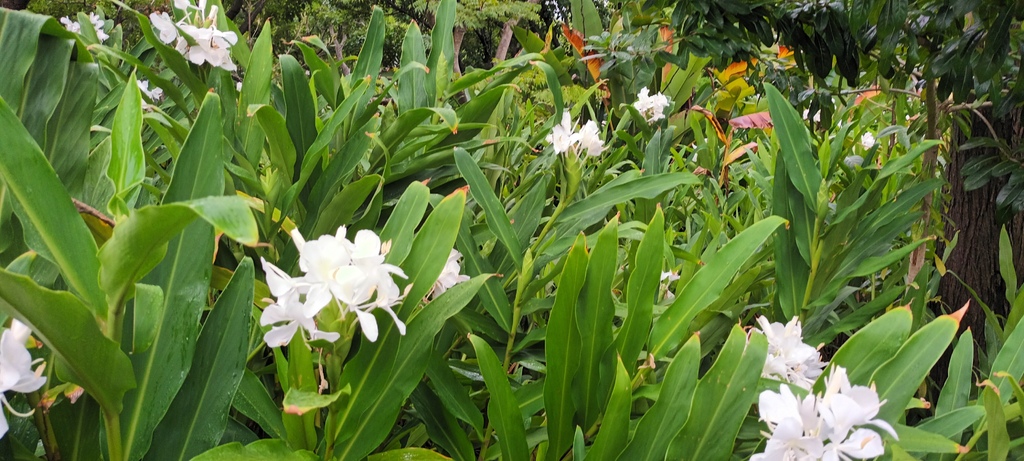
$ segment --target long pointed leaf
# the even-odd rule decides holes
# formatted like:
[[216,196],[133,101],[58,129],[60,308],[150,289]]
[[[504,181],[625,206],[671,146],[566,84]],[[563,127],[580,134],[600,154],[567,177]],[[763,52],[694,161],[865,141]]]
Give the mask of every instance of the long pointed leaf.
[[6,101],[0,99],[0,136],[4,144],[4,153],[0,157],[0,174],[14,198],[19,202],[26,218],[38,232],[52,260],[58,267],[70,287],[80,295],[97,318],[106,318],[106,304],[105,297],[98,283],[99,264],[96,245],[91,233],[78,215],[70,198],[54,171],[47,162],[42,152],[25,129]]
[[[138,387],[126,397],[125,410],[121,415],[122,439],[129,460],[139,460],[148,450],[154,430],[179,390],[191,364],[198,332],[200,312],[206,305],[211,276],[214,245],[214,228],[203,220],[191,224],[168,244],[167,257],[143,280],[148,284],[160,286],[165,294],[163,316],[151,347],[144,353],[132,357]],[[209,93],[174,165],[174,173],[162,203],[174,203],[223,194],[224,188],[224,153],[220,99],[215,93]]]
[[65,291],[52,291],[41,287],[29,278],[0,269],[0,310],[29,326],[73,375],[71,380],[86,390],[104,408],[115,412],[121,409],[122,395],[135,386],[130,363],[120,347],[101,333],[89,311],[77,297]]
[[490,394],[490,400],[488,406],[488,417],[494,427],[504,460],[528,460],[529,456],[523,420],[503,367],[492,349],[484,339],[474,335],[470,335],[470,339],[477,354],[477,359],[483,376]]
[[200,334],[192,366],[182,388],[171,405],[166,416],[156,430],[162,435],[156,438],[150,451],[152,459],[171,460],[187,460],[217,445],[227,425],[230,406],[245,369],[251,308],[253,300],[254,272],[252,260],[246,257],[235,271],[229,283],[218,299]]
[[678,344],[687,332],[694,317],[713,302],[719,296],[742,266],[785,220],[773,215],[752,225],[724,245],[694,276],[676,296],[675,300],[655,324],[651,336],[650,352],[657,358],[664,357],[674,344]]

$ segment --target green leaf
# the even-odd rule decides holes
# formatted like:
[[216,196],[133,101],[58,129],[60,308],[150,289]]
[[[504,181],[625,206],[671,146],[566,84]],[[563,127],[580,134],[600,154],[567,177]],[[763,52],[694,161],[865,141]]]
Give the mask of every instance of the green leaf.
[[[165,294],[163,312],[153,344],[145,353],[132,355],[132,360],[138,387],[126,396],[125,410],[121,415],[122,438],[126,455],[131,460],[140,459],[148,450],[154,430],[180,388],[191,365],[198,332],[200,314],[207,303],[214,249],[214,228],[203,220],[189,225],[168,244],[167,256],[143,279],[144,283],[160,286]],[[215,93],[208,93],[174,166],[174,173],[162,202],[166,204],[219,195],[224,191],[224,151],[220,99]]]
[[[273,57],[272,40],[273,30],[269,19],[260,30],[260,33],[253,46],[249,61],[245,67],[239,101],[239,105],[236,120],[240,121],[240,127],[239,136],[243,141],[245,155],[250,164],[258,165],[263,150],[264,136],[256,120],[247,117],[249,106],[270,104],[271,84],[273,69]],[[270,143],[277,142],[280,138],[275,137]]]
[[653,198],[665,191],[685,185],[692,185],[699,184],[699,179],[691,173],[683,172],[677,172],[645,176],[638,176],[613,184],[605,185],[586,198],[569,205],[557,220],[561,230],[560,235],[568,235],[573,234],[587,227],[603,217],[612,206],[637,198]]
[[649,336],[653,317],[653,307],[660,284],[661,265],[665,243],[664,215],[659,205],[637,249],[635,259],[631,264],[631,271],[627,286],[626,296],[627,314],[617,334],[616,341],[617,350],[631,374],[635,373],[638,358]]
[[167,250],[167,242],[176,236],[197,218],[201,218],[231,238],[252,246],[258,241],[258,229],[254,218],[245,201],[238,197],[224,196],[203,198],[191,201],[144,207],[133,211],[124,221],[114,227],[112,236],[99,251],[100,264],[100,285],[107,294],[108,305],[119,309],[130,296],[130,291],[135,283],[161,262]]
[[576,325],[575,312],[579,294],[585,280],[588,259],[585,236],[581,234],[569,252],[564,266],[558,280],[554,304],[549,315],[545,345],[546,375],[544,387],[545,410],[548,418],[547,430],[549,444],[547,461],[557,461],[570,446],[573,434],[573,416],[575,412],[572,383],[572,379],[579,367],[579,350],[581,339]]
[[150,452],[154,458],[188,460],[218,444],[227,426],[230,407],[245,368],[251,307],[253,302],[254,272],[252,260],[245,257],[236,269],[229,283],[218,299],[199,336],[192,365],[182,387],[156,430],[161,435],[155,438]]
[[818,190],[822,181],[821,174],[816,162],[810,136],[802,118],[774,86],[767,84],[765,86],[770,114],[775,126],[775,133],[780,145],[779,154],[785,156],[790,180],[803,197],[806,204],[812,207],[818,202]]
[[408,186],[396,205],[392,214],[380,234],[381,241],[392,241],[391,249],[386,258],[387,263],[399,265],[405,259],[412,247],[416,227],[420,224],[429,201],[430,189],[421,182],[413,182]]
[[255,116],[265,134],[270,148],[269,153],[269,158],[272,166],[280,171],[289,182],[294,180],[292,175],[296,167],[296,148],[289,132],[287,124],[282,114],[270,105],[261,105],[256,107],[254,111],[250,109],[250,115]]
[[299,168],[303,163],[303,154],[306,153],[315,140],[317,134],[316,127],[316,107],[304,70],[295,58],[290,55],[285,54],[279,56],[285,103],[286,108],[285,115],[288,132],[297,154],[294,172],[283,172],[294,180],[298,178],[300,172]]
[[373,80],[375,80],[380,71],[384,50],[384,42],[386,29],[383,10],[374,5],[365,38],[356,63],[352,71],[351,78],[355,80],[369,77]]
[[410,277],[409,281],[412,286],[400,308],[397,312],[408,315],[412,310],[428,293],[439,276],[454,245],[465,208],[466,195],[464,190],[458,190],[441,201],[430,214],[414,238],[412,248],[403,262],[403,268]]
[[260,427],[271,436],[278,439],[285,439],[285,430],[282,420],[282,413],[258,377],[247,369],[243,375],[234,397],[232,406],[241,414],[257,423]]
[[449,459],[437,453],[426,449],[413,447],[414,448],[406,448],[391,450],[370,456],[367,461],[443,461]]
[[21,205],[21,218],[31,223],[41,238],[49,258],[56,264],[66,282],[83,299],[96,318],[105,318],[107,310],[105,296],[98,283],[99,264],[95,242],[88,228],[79,216],[68,194],[41,151],[6,102],[0,98],[0,136],[4,141],[4,154],[0,156],[0,175],[10,193]]
[[[1000,372],[1004,372],[1011,376],[1020,376],[1024,375],[1024,330],[1019,323],[1009,336],[1008,336],[999,351],[996,355],[991,368],[992,373]],[[998,393],[1001,399],[1004,404],[1009,401],[1012,391],[1011,384],[1007,377],[994,377],[990,380],[998,389]]]
[[944,315],[937,318],[914,333],[893,357],[880,366],[871,376],[869,383],[856,383],[861,384],[873,383],[877,388],[879,399],[888,402],[879,410],[878,419],[893,422],[897,420],[923,380],[953,339],[959,324],[958,320],[948,315]]
[[[429,72],[434,76],[443,71],[437,68],[440,62],[444,62],[449,65],[454,55],[453,29],[456,18],[456,0],[441,0],[434,15],[434,24],[430,34],[432,43],[426,64]],[[428,105],[433,106],[438,95],[436,85],[429,81],[426,86]]]
[[938,417],[966,406],[974,383],[972,370],[973,366],[974,347],[973,336],[970,330],[966,330],[959,338],[949,360],[947,378],[941,390],[935,408],[935,416]]
[[351,391],[350,387],[346,387],[330,394],[321,394],[316,391],[311,391],[299,389],[292,387],[288,389],[283,401],[284,412],[289,414],[302,415],[310,411],[328,407],[337,401],[340,397],[349,395]]
[[1006,461],[1010,447],[1010,440],[1006,424],[1007,420],[1001,399],[996,389],[990,385],[985,385],[982,393],[982,397],[986,414],[986,422],[988,445],[988,461]]
[[700,341],[698,336],[694,335],[686,343],[668,366],[657,400],[640,420],[631,440],[617,460],[642,460],[649,461],[666,459],[667,452],[672,441],[683,428],[690,415],[697,383],[697,375],[700,358]]
[[620,357],[617,361],[614,383],[609,401],[601,423],[600,429],[590,450],[587,457],[591,461],[615,460],[627,444],[632,401],[631,382],[629,374]]
[[[342,459],[360,459],[377,447],[390,432],[405,401],[422,378],[428,362],[427,356],[432,350],[431,343],[446,321],[464,308],[476,294],[489,276],[480,276],[453,286],[416,313],[408,321],[407,335],[401,337],[386,313],[379,317],[388,319],[380,322],[380,336],[376,343],[363,342],[355,356],[347,362],[341,380],[342,385],[351,385],[352,392],[349,404],[337,415],[339,422],[336,455]],[[458,200],[451,200],[449,204],[462,206]],[[391,373],[379,373],[380,369],[390,369]],[[415,272],[407,271],[412,278],[417,277]],[[440,204],[434,213],[443,211]]]
[[705,264],[676,295],[676,299],[655,323],[651,336],[650,353],[657,358],[662,358],[689,333],[690,322],[702,311],[717,299],[743,265],[755,254],[757,250],[785,220],[776,216],[770,216],[750,226],[727,243],[713,256],[708,259]]
[[529,454],[523,420],[503,367],[491,347],[481,338],[471,334],[469,337],[476,352],[479,366],[490,395],[490,400],[488,404],[488,417],[494,427],[500,446],[503,458],[509,460],[525,460],[530,458]]
[[985,415],[985,411],[982,405],[971,405],[962,407],[927,420],[920,423],[917,428],[941,435],[948,438],[956,440],[962,440],[960,436],[965,429],[973,425]]
[[56,20],[47,16],[35,14],[25,11],[6,10],[0,11],[0,49],[4,50],[5,56],[5,71],[0,79],[0,98],[11,101],[21,101],[27,75],[36,57],[39,44],[40,34],[47,23],[56,24]]
[[162,317],[164,302],[164,294],[161,287],[139,283],[135,285],[136,293],[133,320],[133,328],[132,339],[133,343],[132,352],[137,353],[143,352],[153,344],[158,327],[158,323]]
[[44,153],[70,194],[76,197],[82,197],[87,169],[90,146],[90,134],[98,84],[98,68],[96,64],[76,62],[70,65],[62,98],[46,126]]
[[582,33],[584,38],[587,39],[592,36],[599,35],[604,31],[600,15],[593,0],[570,0],[570,8],[573,28]]
[[891,441],[888,443],[895,443],[908,452],[917,453],[959,453],[959,444],[941,435],[926,431],[916,427],[910,427],[900,424],[895,424],[894,427],[898,436],[898,441]]
[[283,440],[275,439],[264,439],[250,444],[243,447],[240,443],[236,442],[214,448],[196,457],[191,461],[317,461],[321,459],[315,454],[307,450],[293,451]]
[[314,219],[308,219],[301,227],[306,235],[317,236],[328,234],[334,234],[340,226],[351,223],[356,211],[370,198],[379,194],[382,186],[382,178],[378,175],[368,175],[345,186],[340,192],[335,194],[331,201],[325,204]]
[[485,214],[488,228],[491,229],[505,247],[515,263],[517,269],[522,269],[523,259],[523,250],[504,208],[492,189],[487,179],[471,155],[464,148],[456,147],[454,153],[456,165],[469,186],[470,196],[479,203]]
[[1016,271],[1013,262],[1013,249],[1007,232],[1005,226],[1000,228],[999,245],[999,267],[1000,273],[1005,285],[1005,295],[1008,303],[1012,304],[1015,299],[1018,286]]
[[87,395],[83,395],[74,404],[67,400],[57,403],[49,409],[49,415],[62,460],[71,461],[92,461],[103,459],[100,448],[100,409],[96,401]]
[[140,91],[133,73],[124,87],[123,94],[115,112],[113,124],[111,130],[112,154],[108,168],[108,175],[114,182],[117,196],[126,200],[131,192],[140,184],[145,177],[146,163],[141,138],[142,116],[142,103]]
[[[489,279],[485,284],[479,296],[481,304],[494,322],[505,332],[511,331],[512,323],[513,309],[501,283],[494,279]],[[458,247],[463,256],[463,268],[466,274],[477,275],[495,272],[489,261],[480,254],[480,248],[475,239],[472,232],[473,219],[469,214],[465,214],[457,239]]]
[[[403,113],[408,110],[426,106],[428,103],[426,86],[428,85],[427,72],[416,66],[398,78],[398,105],[399,113]],[[427,60],[424,48],[423,35],[418,25],[414,22],[409,25],[403,41],[400,62],[400,67],[405,68],[413,63],[426,64]]]
[[321,209],[329,196],[336,194],[338,187],[349,178],[357,166],[363,159],[372,144],[373,139],[377,134],[381,122],[379,117],[375,117],[355,131],[355,135],[349,138],[333,156],[331,162],[321,176],[315,180],[314,185],[309,197],[307,206]]
[[679,459],[686,456],[696,459],[726,459],[732,451],[735,439],[745,418],[758,395],[756,389],[767,353],[767,339],[761,334],[752,333],[748,341],[745,331],[738,326],[734,326],[715,363],[701,379],[696,388],[690,413],[702,417],[688,419],[680,434],[670,448],[668,458]]
[[128,359],[117,344],[102,335],[87,307],[76,297],[67,291],[52,291],[41,287],[27,277],[13,274],[0,268],[0,310],[30,327],[37,337],[50,348],[54,355],[72,374],[70,381],[79,385],[94,398],[104,409],[116,413],[122,408],[122,396],[135,385]]
[[459,461],[475,461],[473,446],[466,433],[459,424],[455,417],[448,411],[447,407],[425,382],[421,382],[412,393],[411,400],[426,429],[431,441],[446,451],[455,459]]
[[[890,311],[868,324],[853,335],[843,344],[830,362],[845,367],[852,383],[867,383],[871,375],[883,363],[893,357],[910,334],[912,323],[912,316],[909,309],[898,308]],[[816,391],[824,391],[824,374],[818,380],[815,386]]]
[[450,412],[456,417],[470,424],[481,438],[483,437],[484,421],[483,415],[474,404],[467,388],[459,383],[451,368],[440,355],[432,354],[426,370],[427,375],[445,409]]
[[593,247],[587,267],[587,275],[576,306],[575,320],[580,337],[579,366],[573,380],[575,406],[578,425],[585,428],[593,426],[607,403],[613,382],[615,362],[615,350],[613,346],[612,326],[615,308],[612,291],[617,270],[618,242],[618,220],[614,217],[598,235],[597,242]]

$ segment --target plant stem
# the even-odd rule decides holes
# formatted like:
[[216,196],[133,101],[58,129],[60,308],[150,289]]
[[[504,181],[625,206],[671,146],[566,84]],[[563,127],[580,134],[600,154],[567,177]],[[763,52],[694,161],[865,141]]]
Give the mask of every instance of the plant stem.
[[803,302],[799,309],[802,311],[810,302],[814,283],[818,268],[823,247],[822,243],[818,236],[822,223],[822,218],[816,218],[815,223],[814,231],[812,235],[812,239],[810,251],[811,253],[810,269],[805,290]]
[[[47,411],[34,411],[34,421],[41,438],[46,455],[47,461],[56,461],[61,459],[59,447],[54,434],[52,425]],[[29,403],[34,410],[38,410],[42,394],[37,390],[26,395]]]
[[109,454],[109,461],[121,461],[125,459],[123,452],[121,437],[119,414],[104,407],[103,411],[106,430],[108,454]]
[[486,458],[486,453],[489,446],[493,430],[489,421],[484,430],[484,437],[479,456],[478,457],[478,461],[484,461]]

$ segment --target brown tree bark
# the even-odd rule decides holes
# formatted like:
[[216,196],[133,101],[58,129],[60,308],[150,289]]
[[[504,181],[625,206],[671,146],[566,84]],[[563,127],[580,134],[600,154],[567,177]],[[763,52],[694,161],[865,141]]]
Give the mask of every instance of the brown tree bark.
[[233,0],[230,6],[225,12],[225,16],[229,19],[233,20],[238,14],[240,12],[244,2],[244,0]]
[[0,0],[0,7],[15,10],[22,10],[26,9],[30,0]]
[[456,25],[453,30],[454,56],[452,57],[453,69],[456,74],[461,74],[460,58],[459,60],[461,45],[466,32],[466,28],[464,26]]
[[[996,314],[1005,318],[1011,307],[1005,296],[1005,285],[999,273],[999,234],[1001,225],[996,220],[996,197],[1006,181],[1004,177],[993,180],[981,188],[971,191],[965,190],[962,169],[970,159],[980,155],[995,155],[994,149],[978,148],[959,152],[957,148],[965,143],[969,136],[953,124],[951,159],[946,169],[950,199],[946,213],[945,238],[950,241],[959,232],[958,242],[945,264],[950,273],[941,279],[938,294],[946,310],[958,309],[971,299],[971,305],[961,323],[961,332],[970,326],[975,340],[984,345],[985,313],[973,298],[965,284],[973,289],[979,298]],[[993,119],[988,109],[978,110],[985,119],[973,112],[969,120],[973,136],[992,136],[992,132],[1015,149],[1024,141],[1024,109],[1020,107],[1001,119]],[[1014,265],[1018,273],[1024,273],[1024,215],[1018,214],[1005,224],[1014,248]],[[991,123],[991,131],[985,120]]]
[[[502,61],[506,59],[508,50],[510,46],[513,35],[513,27],[517,25],[518,21],[518,18],[513,18],[505,22],[502,31],[494,59],[497,61]],[[527,0],[531,3],[539,3],[539,0]]]

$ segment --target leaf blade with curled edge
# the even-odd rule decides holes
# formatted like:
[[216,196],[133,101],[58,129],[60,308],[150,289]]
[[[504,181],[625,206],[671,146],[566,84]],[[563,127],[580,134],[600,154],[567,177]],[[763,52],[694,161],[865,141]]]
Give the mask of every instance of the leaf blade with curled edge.
[[346,385],[345,387],[331,394],[323,394],[292,388],[288,390],[282,403],[284,412],[290,414],[301,415],[310,411],[326,407],[334,403],[343,396],[348,397],[351,393],[351,385]]

